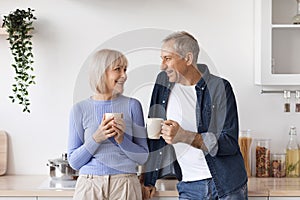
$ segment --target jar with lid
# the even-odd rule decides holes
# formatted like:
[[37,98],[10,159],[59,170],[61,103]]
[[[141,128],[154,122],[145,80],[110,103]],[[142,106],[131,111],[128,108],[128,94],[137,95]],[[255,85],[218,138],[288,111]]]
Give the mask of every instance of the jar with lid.
[[289,132],[289,137],[290,135],[289,141],[287,145],[286,152],[286,176],[289,177],[299,177],[300,175],[300,163],[299,165],[300,160],[299,147],[297,140],[296,126],[291,126]]
[[293,24],[300,24],[300,0],[296,0],[297,4],[297,12],[295,16],[293,18]]
[[251,142],[252,144],[251,130],[249,129],[247,130],[241,130],[239,134],[239,144],[241,152],[243,157],[246,170],[248,178],[249,177],[251,176]]
[[286,166],[285,162],[286,154],[284,153],[273,153],[272,156],[271,162],[271,166],[272,174],[271,172],[272,177],[281,178],[286,176]]
[[300,91],[296,91],[295,94],[295,112],[300,112]]
[[285,101],[284,106],[284,112],[290,112],[290,99],[291,95],[290,91],[284,91],[284,97]]
[[256,170],[256,177],[270,177],[270,161],[271,163],[270,154],[270,139],[257,139],[255,140],[255,144]]

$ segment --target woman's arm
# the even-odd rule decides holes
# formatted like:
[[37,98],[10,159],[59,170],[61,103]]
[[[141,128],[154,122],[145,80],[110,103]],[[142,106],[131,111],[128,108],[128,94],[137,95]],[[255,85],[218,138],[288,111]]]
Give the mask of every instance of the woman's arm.
[[78,170],[87,163],[89,162],[93,154],[99,146],[91,136],[87,141],[84,141],[84,130],[82,124],[82,112],[80,108],[81,107],[75,105],[71,111],[70,115],[69,126],[68,148],[67,152],[68,154],[68,161],[72,168],[76,170]]

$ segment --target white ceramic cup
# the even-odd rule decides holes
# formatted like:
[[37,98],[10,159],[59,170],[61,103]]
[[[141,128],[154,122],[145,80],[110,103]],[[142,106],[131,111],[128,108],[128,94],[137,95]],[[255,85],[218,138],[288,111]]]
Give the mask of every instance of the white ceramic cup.
[[104,115],[104,119],[113,118],[111,117],[117,118],[121,118],[122,120],[123,116],[123,113],[105,113]]
[[147,134],[149,139],[159,139],[161,134],[161,132],[162,124],[164,120],[161,118],[147,118],[146,127],[147,125]]

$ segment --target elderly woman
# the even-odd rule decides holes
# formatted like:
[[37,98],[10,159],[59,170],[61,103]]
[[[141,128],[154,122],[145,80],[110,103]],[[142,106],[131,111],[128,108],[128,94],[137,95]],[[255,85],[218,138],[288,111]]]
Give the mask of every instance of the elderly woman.
[[[73,199],[78,200],[82,200],[86,199],[93,200],[101,199],[120,200],[142,200],[141,187],[136,172],[137,166],[145,163],[148,156],[148,151],[144,121],[142,108],[140,102],[136,99],[122,95],[127,77],[127,59],[123,54],[117,51],[108,49],[104,49],[95,52],[92,57],[91,63],[90,80],[90,85],[94,92],[94,95],[74,105],[71,111],[70,116],[68,147],[68,160],[72,168],[79,170],[79,177],[77,181]],[[121,117],[112,116],[107,118],[104,113],[121,113]]]

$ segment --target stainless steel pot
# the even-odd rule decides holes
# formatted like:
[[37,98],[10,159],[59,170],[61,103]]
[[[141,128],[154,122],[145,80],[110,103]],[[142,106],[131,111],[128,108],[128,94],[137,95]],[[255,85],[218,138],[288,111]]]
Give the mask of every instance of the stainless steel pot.
[[55,180],[76,180],[78,177],[78,171],[74,170],[69,164],[67,158],[67,154],[65,153],[63,153],[61,158],[55,159],[49,159],[47,165],[48,166],[50,171],[49,173],[51,178]]

